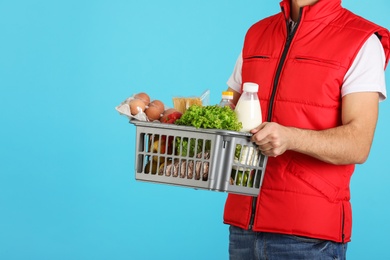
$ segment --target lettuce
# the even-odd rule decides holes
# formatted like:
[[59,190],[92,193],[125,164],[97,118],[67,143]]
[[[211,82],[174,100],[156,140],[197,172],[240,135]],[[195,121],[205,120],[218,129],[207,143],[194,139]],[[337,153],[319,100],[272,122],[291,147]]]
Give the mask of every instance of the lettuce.
[[221,107],[217,105],[209,106],[204,106],[192,105],[185,111],[181,118],[175,121],[175,124],[179,125],[192,126],[197,128],[216,129],[229,130],[236,131],[240,131],[242,127],[242,123],[238,121],[237,117],[234,111],[229,107]]

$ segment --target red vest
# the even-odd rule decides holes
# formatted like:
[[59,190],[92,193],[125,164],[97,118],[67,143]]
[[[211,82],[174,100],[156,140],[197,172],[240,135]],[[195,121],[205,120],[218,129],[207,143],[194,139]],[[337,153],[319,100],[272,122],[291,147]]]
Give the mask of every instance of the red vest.
[[[264,121],[274,121],[283,125],[316,130],[328,129],[341,125],[341,88],[344,77],[361,47],[370,36],[376,33],[381,40],[386,56],[386,66],[390,56],[390,36],[388,31],[342,8],[340,0],[318,1],[315,5],[302,8],[301,17],[292,40],[288,39],[287,23],[290,11],[290,0],[283,0],[281,4],[282,12],[262,20],[252,26],[248,31],[244,41],[243,54],[242,82],[255,82],[259,84],[259,93]],[[352,219],[349,184],[355,165],[332,165],[299,153],[288,151],[275,158],[269,158],[261,191],[257,199],[249,196],[229,194],[225,205],[224,222],[247,229],[253,224],[252,229],[258,231],[291,234],[341,242],[349,242],[351,235]]]

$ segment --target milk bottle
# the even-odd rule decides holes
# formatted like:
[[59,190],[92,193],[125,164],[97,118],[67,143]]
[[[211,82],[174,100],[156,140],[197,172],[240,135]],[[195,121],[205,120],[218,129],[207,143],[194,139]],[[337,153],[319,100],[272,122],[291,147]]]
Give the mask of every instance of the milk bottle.
[[243,132],[248,132],[258,126],[262,123],[262,116],[260,104],[258,97],[258,88],[259,88],[258,84],[250,82],[243,83],[243,91],[239,99],[235,108],[235,112],[239,121],[241,122],[243,127],[241,130]]

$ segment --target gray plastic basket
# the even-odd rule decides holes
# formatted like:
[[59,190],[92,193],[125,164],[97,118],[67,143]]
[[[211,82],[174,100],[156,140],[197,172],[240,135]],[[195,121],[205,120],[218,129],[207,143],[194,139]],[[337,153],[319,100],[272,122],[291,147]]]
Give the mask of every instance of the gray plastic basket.
[[213,129],[198,129],[194,127],[130,120],[136,127],[135,179],[141,181],[160,183],[217,191],[256,196],[259,194],[265,172],[267,157],[260,153],[256,145],[250,141],[250,134],[232,131]]

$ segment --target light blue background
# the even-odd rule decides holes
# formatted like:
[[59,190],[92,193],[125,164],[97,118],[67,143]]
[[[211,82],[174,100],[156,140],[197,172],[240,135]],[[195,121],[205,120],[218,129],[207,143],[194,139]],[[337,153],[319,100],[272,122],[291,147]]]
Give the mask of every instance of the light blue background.
[[[257,20],[279,11],[278,1],[225,1],[219,0],[171,1],[98,0],[94,1],[0,0],[0,9],[0,259],[228,259],[228,230],[221,220],[226,194],[134,181],[135,127],[113,109],[126,98],[137,92],[144,91],[170,105],[173,95],[198,95],[207,89],[211,90],[210,104],[217,103],[240,50],[246,29]],[[348,259],[384,259],[388,254],[388,236],[390,229],[388,150],[390,105],[388,101],[380,104],[380,118],[370,157],[365,164],[357,167],[351,186],[354,216],[353,242],[349,244]],[[348,0],[343,5],[353,11],[390,29],[390,3],[386,0],[355,1]],[[390,79],[389,69],[385,75]]]

